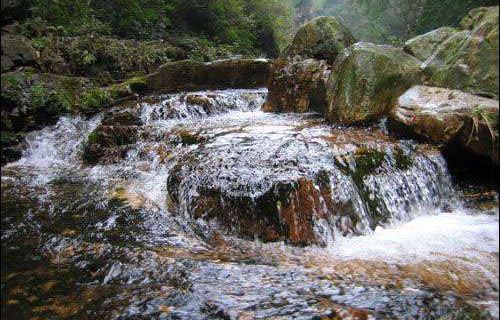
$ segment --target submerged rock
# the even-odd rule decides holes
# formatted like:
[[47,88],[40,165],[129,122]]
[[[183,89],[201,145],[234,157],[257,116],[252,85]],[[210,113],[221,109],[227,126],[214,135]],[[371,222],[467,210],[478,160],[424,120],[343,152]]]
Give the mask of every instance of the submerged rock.
[[429,79],[429,84],[436,86],[453,88],[471,93],[494,97],[498,97],[499,91],[498,83],[499,51],[498,29],[499,7],[478,8],[471,10],[468,16],[460,23],[464,30],[454,33],[443,42],[422,66]]
[[150,74],[145,77],[145,90],[149,92],[160,93],[168,93],[184,91],[193,91],[207,89],[246,88],[256,88],[266,86],[268,80],[270,69],[270,62],[264,59],[231,59],[229,60],[222,60],[206,63],[188,60],[167,63],[158,68],[154,73]]
[[274,112],[310,112],[314,111],[323,113],[326,108],[326,87],[328,78],[330,71],[325,61],[309,59],[298,61],[279,59],[273,63],[271,74],[271,80],[268,86],[269,92],[266,103],[263,107],[263,111]]
[[498,144],[498,120],[499,104],[498,100],[489,99],[465,93],[461,91],[442,88],[423,86],[415,86],[409,90],[398,99],[398,106],[390,115],[390,126],[393,131],[412,136],[448,147],[455,145],[478,156],[489,158],[494,164],[499,165]]
[[[245,130],[272,130],[263,128],[236,130],[229,128],[176,159],[177,163],[171,171],[167,182],[169,210],[192,222],[197,233],[207,238],[215,232],[251,239],[257,238],[266,242],[283,241],[295,245],[324,245],[339,236],[364,234],[394,219],[405,219],[402,215],[413,211],[415,203],[438,203],[447,188],[441,189],[444,176],[442,166],[435,158],[435,153],[398,144],[379,132],[370,133],[359,129],[340,129],[329,132],[320,128],[296,128],[297,134],[286,134],[279,138],[266,135],[250,136]],[[415,200],[425,189],[428,194],[423,202]],[[400,194],[409,196],[401,201]]]
[[286,48],[284,55],[288,57],[299,56],[303,59],[310,58],[321,60],[325,60],[331,65],[339,53],[344,49],[353,44],[355,40],[349,29],[342,24],[337,18],[324,16],[315,18],[300,28],[296,34],[290,46]]
[[388,113],[393,108],[396,98],[413,85],[419,82],[420,76],[419,60],[405,53],[402,49],[394,47],[360,42],[343,51],[337,60],[328,81],[328,105],[326,116],[328,120],[335,123],[349,124],[359,124],[376,121]]
[[437,48],[441,44],[456,31],[454,28],[448,27],[442,27],[411,39],[406,42],[404,46],[404,50],[411,55],[422,61],[427,60],[434,52]]

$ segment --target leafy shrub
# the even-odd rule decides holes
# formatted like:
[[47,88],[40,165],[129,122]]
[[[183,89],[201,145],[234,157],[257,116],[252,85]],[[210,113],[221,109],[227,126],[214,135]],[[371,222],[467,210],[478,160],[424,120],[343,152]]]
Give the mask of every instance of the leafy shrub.
[[112,101],[110,94],[106,90],[99,88],[91,88],[83,93],[80,99],[80,110],[85,113],[90,113],[98,111],[104,107],[110,104]]

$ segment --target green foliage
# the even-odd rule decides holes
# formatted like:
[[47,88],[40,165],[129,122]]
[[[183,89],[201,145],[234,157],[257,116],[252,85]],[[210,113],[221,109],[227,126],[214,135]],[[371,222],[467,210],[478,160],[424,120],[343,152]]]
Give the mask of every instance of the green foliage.
[[74,0],[70,1],[58,0],[35,0],[32,9],[32,16],[45,20],[54,26],[61,27],[64,34],[67,35],[83,34],[89,32],[109,33],[110,30],[108,24],[95,18],[96,11],[90,0]]
[[49,95],[47,90],[44,86],[40,85],[34,85],[30,87],[30,89],[31,101],[34,108],[39,110],[43,108],[47,103],[49,100]]
[[115,0],[103,1],[93,0],[91,4],[95,11],[98,18],[102,21],[108,21],[112,33],[124,38],[152,39],[164,37],[167,29],[170,27],[170,19],[175,1],[169,0]]
[[[255,32],[262,48],[265,52],[280,51],[290,42],[294,32],[294,20],[295,10],[293,1],[289,0],[272,1],[254,0],[249,0],[247,3],[247,11],[255,21],[256,27]],[[273,44],[277,48],[272,48]]]
[[70,99],[65,91],[60,89],[52,90],[43,85],[38,84],[30,87],[29,90],[29,102],[34,113],[43,120],[43,118],[47,117],[51,118],[51,117],[66,113],[70,110],[71,106]]
[[99,143],[100,137],[99,133],[96,129],[89,134],[87,141],[90,144],[94,144]]
[[356,36],[360,39],[374,42],[399,44],[410,38],[443,26],[457,27],[461,19],[471,9],[476,7],[498,5],[498,1],[494,0],[379,0],[314,0],[312,5],[315,15],[332,15],[341,18],[353,31]]
[[[196,38],[205,39],[211,43],[205,47],[218,49],[226,46],[228,51],[249,56],[259,56],[261,49],[275,56],[278,47],[282,48],[292,35],[294,8],[291,0],[196,0],[189,1],[181,0],[111,0],[107,1],[89,0],[33,0],[32,17],[21,25],[22,33],[31,37],[42,37],[51,32],[61,36],[73,36],[93,34],[113,35],[123,38],[130,38],[147,40],[158,39]],[[93,62],[91,58],[85,60],[89,66]]]
[[420,34],[444,26],[449,26],[453,27],[458,26],[461,20],[471,9],[482,6],[493,6],[498,5],[498,0],[427,0],[422,9],[413,31],[414,34]]
[[7,74],[1,74],[1,99],[3,105],[12,107],[17,107],[21,106],[26,98],[26,94],[23,93],[23,87],[29,79],[29,75],[20,71],[19,73]]
[[83,93],[80,99],[80,110],[85,113],[98,111],[112,102],[112,100],[109,92],[103,89],[99,88],[91,88]]
[[120,40],[106,36],[89,35],[61,41],[56,44],[57,51],[64,57],[73,73],[78,75],[105,78],[119,79],[131,76],[133,72],[147,73],[151,72],[159,65],[177,57],[179,54],[168,45],[158,42],[148,42],[132,40]]

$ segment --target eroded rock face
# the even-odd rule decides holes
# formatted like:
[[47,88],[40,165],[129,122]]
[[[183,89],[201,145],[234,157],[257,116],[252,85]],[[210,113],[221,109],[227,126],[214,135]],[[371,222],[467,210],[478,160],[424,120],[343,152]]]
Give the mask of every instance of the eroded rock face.
[[349,124],[361,124],[378,120],[389,112],[394,105],[397,98],[407,89],[420,81],[420,61],[404,52],[399,48],[360,42],[343,51],[337,60],[328,81],[327,94],[327,101],[328,105],[326,116],[329,121],[336,123]]
[[478,8],[470,11],[469,15],[462,21],[461,25],[464,30],[454,33],[443,42],[422,66],[429,79],[429,84],[436,86],[453,88],[471,93],[496,98],[499,92],[498,81],[499,51],[498,28],[499,10],[497,5],[496,7]]
[[310,112],[314,111],[323,113],[326,108],[326,87],[328,78],[330,71],[325,61],[310,59],[296,61],[280,59],[273,63],[269,87],[269,92],[266,103],[263,107],[263,111],[276,112]]
[[409,134],[446,147],[455,144],[472,153],[482,157],[490,158],[493,163],[499,165],[498,146],[498,115],[499,109],[498,100],[489,99],[465,93],[461,91],[442,88],[423,86],[415,86],[402,95],[398,100],[398,107],[390,114],[390,125],[394,131],[408,135]]
[[145,91],[157,93],[169,93],[185,91],[194,91],[208,89],[247,88],[256,88],[266,86],[269,77],[270,67],[270,62],[264,59],[233,59],[231,60],[223,60],[206,63],[188,60],[167,63],[158,68],[155,72],[145,77]]
[[442,27],[411,39],[406,42],[404,46],[404,50],[411,55],[422,61],[427,60],[434,52],[438,47],[441,44],[456,31],[454,28],[446,27]]
[[324,16],[315,18],[300,28],[294,38],[292,43],[285,51],[285,56],[290,57],[298,55],[303,59],[310,58],[321,60],[325,60],[331,65],[339,53],[344,49],[353,44],[355,40],[349,29],[342,24],[337,18]]

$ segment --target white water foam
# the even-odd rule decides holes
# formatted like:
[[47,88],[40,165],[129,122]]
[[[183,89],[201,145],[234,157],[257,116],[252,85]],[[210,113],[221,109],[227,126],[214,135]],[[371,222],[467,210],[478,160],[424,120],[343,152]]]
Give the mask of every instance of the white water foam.
[[482,256],[499,253],[499,234],[498,215],[472,214],[461,208],[449,213],[437,212],[425,215],[421,215],[408,222],[401,224],[395,224],[386,228],[378,227],[373,233],[362,236],[347,238],[340,238],[332,244],[329,249],[330,253],[341,258],[350,259],[357,258],[373,260],[380,260],[390,262],[413,262],[426,259],[446,259],[451,256],[463,259],[478,259]]

